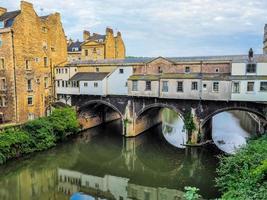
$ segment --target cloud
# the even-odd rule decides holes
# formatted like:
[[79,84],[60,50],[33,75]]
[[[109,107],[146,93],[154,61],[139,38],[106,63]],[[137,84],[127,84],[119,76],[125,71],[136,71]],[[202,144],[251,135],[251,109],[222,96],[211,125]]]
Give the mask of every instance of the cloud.
[[[117,30],[121,31],[126,44],[128,55],[149,56],[155,56],[159,55],[168,56],[203,55],[245,53],[249,47],[253,47],[259,51],[262,43],[263,31],[263,27],[267,20],[266,9],[267,11],[267,0],[193,0],[133,0],[129,1],[113,0],[30,0],[34,4],[35,8],[40,15],[56,11],[61,13],[66,34],[70,37],[75,38],[81,38],[83,29],[88,29],[92,32],[97,32],[104,33],[105,27],[110,26]],[[10,9],[17,9],[19,5],[19,0],[0,0],[0,5],[6,6]]]

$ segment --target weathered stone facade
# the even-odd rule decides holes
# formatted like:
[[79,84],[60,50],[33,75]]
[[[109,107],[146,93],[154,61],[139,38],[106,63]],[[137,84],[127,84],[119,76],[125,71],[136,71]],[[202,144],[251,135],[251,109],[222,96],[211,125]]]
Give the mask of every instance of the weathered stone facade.
[[0,48],[0,58],[5,59],[5,69],[1,70],[1,77],[6,78],[6,88],[5,92],[6,100],[6,106],[0,107],[0,112],[1,112],[5,122],[23,122],[38,117],[44,116],[49,105],[54,100],[53,73],[54,66],[66,61],[67,61],[67,44],[59,13],[52,14],[47,16],[39,17],[33,8],[33,4],[23,1],[22,0],[20,11],[15,11],[19,13],[11,18],[9,18],[9,11],[0,16],[0,21],[12,20],[12,24],[8,24],[9,26],[2,27],[0,30],[0,37],[2,41],[2,45]]

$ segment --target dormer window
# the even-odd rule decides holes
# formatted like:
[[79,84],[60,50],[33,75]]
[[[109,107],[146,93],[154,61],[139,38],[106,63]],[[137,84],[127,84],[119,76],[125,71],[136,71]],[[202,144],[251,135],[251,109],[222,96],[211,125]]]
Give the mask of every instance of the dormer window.
[[258,66],[254,63],[250,63],[246,65],[246,73],[256,73],[256,66]]

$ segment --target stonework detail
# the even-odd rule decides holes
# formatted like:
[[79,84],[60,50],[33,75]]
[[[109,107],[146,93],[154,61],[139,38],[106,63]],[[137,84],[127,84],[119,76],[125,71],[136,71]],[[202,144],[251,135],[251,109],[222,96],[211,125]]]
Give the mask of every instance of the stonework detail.
[[1,46],[0,47],[0,58],[4,59],[5,67],[0,71],[1,79],[6,79],[6,87],[5,91],[1,91],[6,98],[6,106],[0,106],[1,118],[4,122],[13,122],[22,123],[30,119],[45,116],[46,110],[54,99],[53,77],[54,77],[53,71],[54,66],[67,61],[67,44],[59,13],[52,14],[47,16],[38,16],[35,11],[32,4],[22,0],[19,12],[18,10],[16,16],[11,14],[15,12],[4,12],[0,17],[0,21],[4,22],[5,26],[0,29]]

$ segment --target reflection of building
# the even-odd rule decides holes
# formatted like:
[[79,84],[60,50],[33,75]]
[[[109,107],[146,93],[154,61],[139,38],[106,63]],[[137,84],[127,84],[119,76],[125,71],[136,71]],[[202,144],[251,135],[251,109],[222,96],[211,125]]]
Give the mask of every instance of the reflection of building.
[[103,178],[95,176],[82,174],[82,173],[75,172],[68,170],[60,169],[58,170],[59,186],[59,191],[63,192],[67,195],[70,195],[76,192],[82,192],[88,194],[92,196],[111,199],[122,200],[128,200],[132,199],[143,200],[158,200],[179,199],[183,196],[182,192],[177,190],[164,188],[156,188],[143,186],[129,183],[130,180],[127,178],[118,177],[109,175],[105,175]]
[[52,200],[58,200],[58,199],[62,200],[66,199],[62,193],[58,193],[56,188],[57,184],[56,178],[57,174],[56,170],[50,169],[44,169],[36,171],[29,169],[25,169],[18,174],[20,175],[14,174],[16,175],[12,174],[12,176],[4,179],[1,179],[0,184],[0,200],[28,200],[32,199],[45,200],[49,199]]

